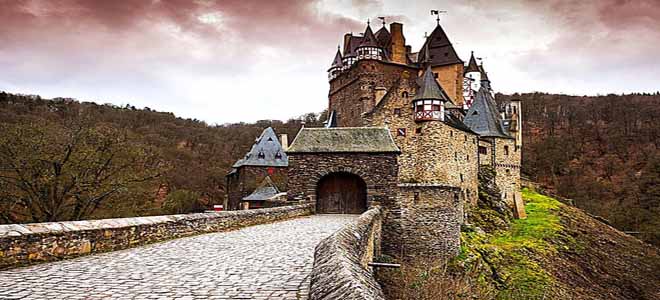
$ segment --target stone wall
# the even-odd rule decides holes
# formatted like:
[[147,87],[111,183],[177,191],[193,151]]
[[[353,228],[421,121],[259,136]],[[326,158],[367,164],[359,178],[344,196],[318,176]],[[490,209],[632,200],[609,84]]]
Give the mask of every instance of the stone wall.
[[400,184],[397,202],[395,206],[390,207],[384,217],[383,226],[383,253],[404,260],[413,260],[417,258],[447,258],[458,254],[460,247],[460,227],[463,222],[463,200],[460,188],[433,184]]
[[397,186],[397,175],[398,167],[395,153],[288,153],[289,159],[289,165],[288,194],[289,200],[306,201],[315,201],[317,196],[317,184],[326,175],[339,172],[344,172],[356,175],[365,181],[367,188],[367,206],[381,205],[386,206],[395,201]]
[[457,64],[448,65],[440,66],[436,66],[432,67],[432,71],[438,75],[438,80],[440,84],[453,102],[457,105],[462,106],[464,101],[463,96],[463,88],[464,68],[463,64]]
[[494,141],[495,141],[493,149],[494,164],[496,175],[496,184],[503,194],[503,198],[510,207],[514,207],[516,202],[521,200],[521,196],[520,192],[521,188],[520,178],[521,154],[521,149],[516,147],[514,139],[495,138]]
[[[396,144],[402,152],[398,157],[399,171],[399,183],[429,183],[456,186],[461,188],[468,205],[472,206],[476,204],[478,196],[477,188],[478,184],[478,149],[477,134],[458,129],[441,121],[415,122],[413,109],[411,102],[415,89],[404,81],[392,88],[373,112],[365,115],[367,126],[385,126],[389,127]],[[402,135],[399,130],[405,130]]]
[[229,211],[223,212],[112,219],[23,224],[0,225],[0,270],[13,267],[74,257],[88,254],[118,250],[170,239],[205,233],[221,231],[282,220],[300,216],[313,214],[315,207],[311,204],[244,211]]
[[381,225],[381,212],[379,208],[375,207],[362,214],[357,221],[344,227],[329,237],[323,240],[315,249],[314,262],[311,278],[310,291],[310,300],[326,300],[343,299],[347,300],[360,299],[369,299],[374,300],[385,299],[380,286],[374,277],[368,263],[372,261],[374,256],[379,256]]

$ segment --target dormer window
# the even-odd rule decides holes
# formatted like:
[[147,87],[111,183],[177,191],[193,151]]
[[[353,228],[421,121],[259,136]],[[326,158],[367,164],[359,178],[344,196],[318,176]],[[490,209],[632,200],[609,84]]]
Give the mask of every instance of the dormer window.
[[265,159],[265,153],[263,151],[259,151],[258,155],[258,159]]
[[279,160],[282,159],[282,155],[280,151],[278,151],[275,155],[275,159]]

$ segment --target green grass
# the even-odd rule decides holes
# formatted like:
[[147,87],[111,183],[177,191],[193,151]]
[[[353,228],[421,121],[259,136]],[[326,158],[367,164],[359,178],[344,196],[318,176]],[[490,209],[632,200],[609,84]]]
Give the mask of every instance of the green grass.
[[557,247],[553,242],[561,233],[563,228],[558,215],[558,210],[562,204],[555,199],[539,194],[532,190],[523,189],[522,193],[526,204],[525,208],[527,215],[526,219],[513,220],[511,226],[508,230],[502,230],[489,234],[470,232],[463,233],[461,253],[456,259],[469,263],[470,258],[478,257],[489,266],[490,271],[498,274],[491,274],[490,284],[494,285],[498,291],[496,299],[542,299],[553,283],[553,279],[538,263],[539,258],[557,253]]

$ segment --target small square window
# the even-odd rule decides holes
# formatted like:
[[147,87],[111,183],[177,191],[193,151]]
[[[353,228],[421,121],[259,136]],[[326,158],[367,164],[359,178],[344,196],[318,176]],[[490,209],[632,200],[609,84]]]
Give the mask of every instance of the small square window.
[[417,127],[415,131],[416,134],[421,134],[422,132],[422,127]]
[[402,116],[401,115],[401,109],[399,108],[395,108],[394,111],[394,115],[398,117]]
[[401,136],[405,137],[406,135],[406,128],[398,128],[397,131],[397,136]]

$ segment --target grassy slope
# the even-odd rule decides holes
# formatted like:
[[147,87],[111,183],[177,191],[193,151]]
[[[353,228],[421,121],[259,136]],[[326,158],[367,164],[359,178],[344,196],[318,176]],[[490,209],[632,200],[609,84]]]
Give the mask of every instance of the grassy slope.
[[456,265],[461,266],[477,276],[476,281],[496,299],[660,299],[660,255],[658,249],[643,243],[612,228],[588,216],[579,210],[565,205],[556,200],[525,189],[522,194],[526,201],[527,220],[513,220],[510,229],[488,233],[472,231],[464,233],[462,253],[455,261]]

